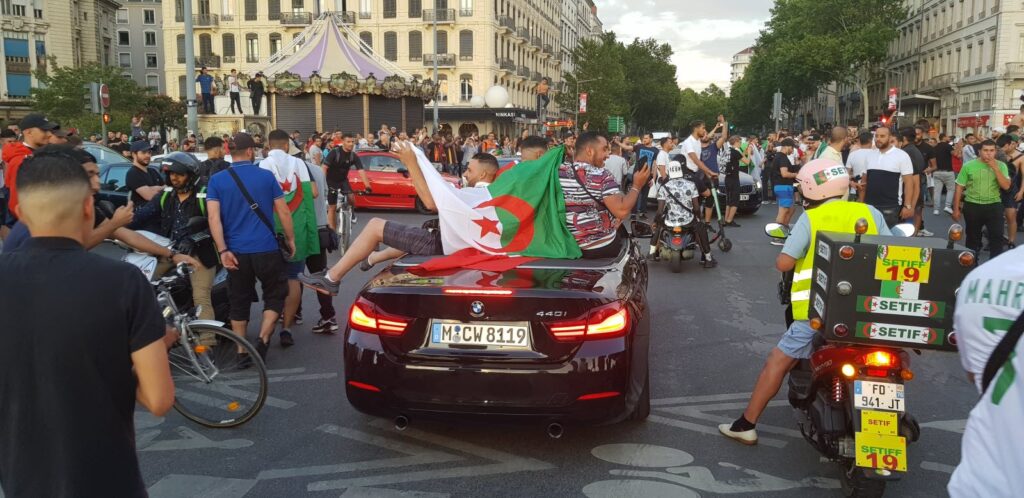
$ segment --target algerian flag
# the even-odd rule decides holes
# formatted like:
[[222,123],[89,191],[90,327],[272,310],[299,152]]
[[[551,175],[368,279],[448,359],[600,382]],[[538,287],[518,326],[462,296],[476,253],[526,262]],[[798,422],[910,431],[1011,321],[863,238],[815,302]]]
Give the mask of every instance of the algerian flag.
[[[270,150],[267,158],[260,161],[259,167],[273,173],[284,193],[284,198],[291,212],[295,239],[296,252],[291,261],[304,261],[307,256],[321,253],[315,213],[312,183],[305,162],[289,155],[282,150]],[[275,228],[280,233],[284,232],[275,213]]]
[[522,162],[504,172],[491,184],[485,187],[459,189],[443,179],[421,151],[415,150],[419,165],[439,212],[442,243],[446,255],[466,250],[491,255],[575,259],[581,257],[581,251],[566,225],[565,203],[558,175],[558,169],[563,157],[564,146],[549,151],[538,160]]

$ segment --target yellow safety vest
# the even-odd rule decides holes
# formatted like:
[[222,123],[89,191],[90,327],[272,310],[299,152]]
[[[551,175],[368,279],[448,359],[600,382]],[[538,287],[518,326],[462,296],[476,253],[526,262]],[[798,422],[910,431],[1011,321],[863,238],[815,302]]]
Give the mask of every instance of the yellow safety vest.
[[816,233],[823,231],[830,232],[853,233],[857,221],[862,218],[868,221],[867,234],[878,234],[878,230],[871,212],[866,204],[839,200],[835,200],[806,211],[810,225],[810,244],[803,258],[798,259],[795,266],[791,292],[791,300],[794,320],[808,320],[808,315],[814,258],[816,251]]

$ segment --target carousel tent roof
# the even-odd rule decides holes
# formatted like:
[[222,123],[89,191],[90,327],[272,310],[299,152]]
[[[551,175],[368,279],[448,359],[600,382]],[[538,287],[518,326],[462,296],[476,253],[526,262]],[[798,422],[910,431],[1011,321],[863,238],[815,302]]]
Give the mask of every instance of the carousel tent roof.
[[[372,55],[368,55],[361,51],[358,45],[347,38],[331,18],[316,19],[304,32],[295,39],[293,45],[282,49],[279,56],[270,58],[267,66],[258,70],[268,75],[272,75],[286,71],[296,74],[303,78],[307,78],[315,71],[323,77],[338,73],[346,72],[364,79],[372,72],[379,80],[397,73],[387,62]],[[349,36],[355,36],[350,31]]]

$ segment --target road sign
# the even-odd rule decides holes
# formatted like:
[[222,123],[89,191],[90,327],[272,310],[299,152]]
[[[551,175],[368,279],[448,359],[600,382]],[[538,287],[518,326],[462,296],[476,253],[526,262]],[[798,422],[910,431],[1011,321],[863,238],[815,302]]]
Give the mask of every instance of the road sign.
[[608,131],[612,133],[620,133],[625,131],[624,118],[620,116],[609,116],[608,121]]
[[588,93],[580,93],[579,96],[579,114],[585,114],[587,111],[587,105]]
[[110,108],[110,98],[108,86],[105,84],[100,84],[99,89],[100,104],[104,108]]
[[898,89],[894,87],[889,89],[888,98],[888,110],[893,111],[897,110],[897,103]]
[[773,96],[773,117],[776,119],[780,119],[782,110],[782,92],[776,92]]

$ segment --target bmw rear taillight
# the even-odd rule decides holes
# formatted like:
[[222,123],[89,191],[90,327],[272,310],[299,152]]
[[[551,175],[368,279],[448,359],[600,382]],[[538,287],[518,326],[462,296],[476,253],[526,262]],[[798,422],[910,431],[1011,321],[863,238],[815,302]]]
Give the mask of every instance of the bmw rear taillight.
[[570,342],[584,340],[594,340],[618,337],[625,335],[629,327],[629,313],[622,303],[616,302],[591,310],[584,319],[556,322],[550,324],[549,329],[557,341]]
[[349,325],[353,329],[365,332],[389,336],[402,336],[411,320],[383,313],[371,302],[360,296],[352,305],[349,316]]

